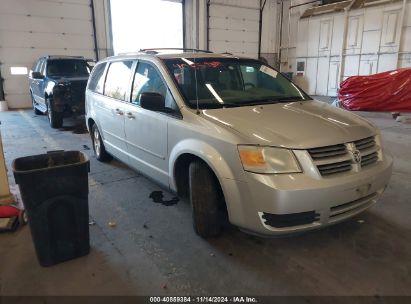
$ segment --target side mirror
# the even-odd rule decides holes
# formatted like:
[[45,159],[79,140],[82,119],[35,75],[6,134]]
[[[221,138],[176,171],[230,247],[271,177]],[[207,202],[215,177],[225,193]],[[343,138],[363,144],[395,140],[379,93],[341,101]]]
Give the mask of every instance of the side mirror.
[[32,72],[31,77],[34,79],[44,79],[44,75],[43,75],[39,72]]
[[153,111],[165,111],[165,100],[164,96],[158,93],[152,92],[145,92],[140,95],[139,100],[140,106],[145,109]]

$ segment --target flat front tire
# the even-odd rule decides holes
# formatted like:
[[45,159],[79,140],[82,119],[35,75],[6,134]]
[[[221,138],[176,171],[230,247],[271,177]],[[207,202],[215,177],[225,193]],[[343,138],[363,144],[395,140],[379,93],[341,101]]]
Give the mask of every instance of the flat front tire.
[[52,106],[51,103],[50,99],[47,99],[47,114],[51,128],[61,128],[63,124],[63,113],[54,111]]
[[189,178],[190,200],[192,208],[193,221],[194,229],[198,235],[205,238],[218,236],[221,232],[221,221],[218,200],[218,192],[217,181],[209,167],[201,161],[193,161],[189,167]]
[[95,123],[92,127],[92,133],[91,135],[93,144],[93,148],[95,153],[96,159],[102,162],[107,162],[111,160],[112,156],[107,153],[100,133],[98,128],[96,124]]

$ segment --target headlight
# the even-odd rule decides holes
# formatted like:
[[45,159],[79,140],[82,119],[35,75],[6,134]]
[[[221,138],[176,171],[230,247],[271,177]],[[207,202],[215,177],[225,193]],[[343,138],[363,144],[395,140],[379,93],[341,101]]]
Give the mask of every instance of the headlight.
[[243,145],[239,145],[238,148],[240,157],[244,170],[256,173],[264,173],[268,174],[281,173],[298,173],[302,171],[292,151],[281,148],[266,147]]

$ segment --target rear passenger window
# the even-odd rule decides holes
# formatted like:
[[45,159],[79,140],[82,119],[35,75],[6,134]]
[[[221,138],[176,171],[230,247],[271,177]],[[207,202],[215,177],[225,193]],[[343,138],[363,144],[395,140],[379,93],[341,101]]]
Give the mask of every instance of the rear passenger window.
[[104,90],[104,95],[117,99],[126,100],[128,86],[132,73],[131,69],[134,61],[120,61],[118,62],[114,62],[110,64],[107,74]]
[[103,94],[104,81],[104,77],[103,76],[106,65],[106,63],[101,63],[96,66],[93,70],[93,72],[91,76],[88,88],[90,90],[97,93]]

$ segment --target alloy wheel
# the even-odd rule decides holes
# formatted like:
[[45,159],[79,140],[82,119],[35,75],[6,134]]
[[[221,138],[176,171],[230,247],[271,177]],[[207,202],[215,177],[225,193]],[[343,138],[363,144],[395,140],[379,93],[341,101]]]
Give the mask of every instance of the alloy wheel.
[[100,154],[101,146],[100,135],[97,128],[94,131],[94,138],[93,143],[94,141],[94,147],[96,155],[99,156]]

